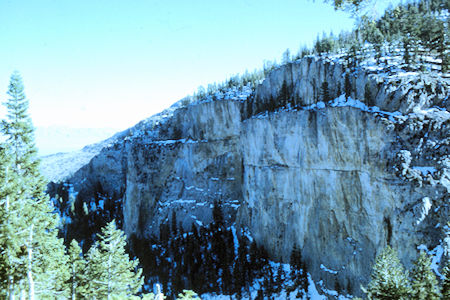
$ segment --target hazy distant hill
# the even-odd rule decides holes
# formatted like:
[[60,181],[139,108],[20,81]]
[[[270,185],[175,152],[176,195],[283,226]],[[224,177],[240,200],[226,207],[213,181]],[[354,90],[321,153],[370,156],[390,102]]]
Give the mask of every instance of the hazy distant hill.
[[38,148],[40,156],[43,156],[53,154],[60,152],[69,152],[79,150],[85,146],[91,144],[107,139],[120,130],[116,128],[76,128],[57,126],[51,126],[49,127],[37,127],[35,132],[36,136],[36,144]]

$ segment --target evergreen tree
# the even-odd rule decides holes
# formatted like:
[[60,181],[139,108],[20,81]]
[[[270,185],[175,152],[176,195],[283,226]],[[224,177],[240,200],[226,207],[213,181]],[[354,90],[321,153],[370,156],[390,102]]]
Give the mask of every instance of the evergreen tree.
[[291,96],[291,94],[288,87],[286,80],[284,80],[281,88],[279,97],[279,101],[281,105],[282,106],[286,106]]
[[172,222],[171,228],[173,236],[176,236],[178,232],[177,225],[177,219],[175,210],[173,210],[172,213],[171,224]]
[[348,55],[348,64],[351,70],[355,70],[358,63],[358,45],[355,43],[354,42],[350,48]]
[[196,299],[200,299],[196,293],[194,291],[190,290],[183,290],[183,293],[178,294],[177,300],[185,300]]
[[292,61],[290,51],[289,49],[286,49],[284,53],[283,51],[282,58],[282,64],[287,64],[291,62]]
[[68,263],[69,267],[70,277],[67,283],[69,287],[70,291],[70,298],[73,300],[81,298],[80,292],[81,286],[83,283],[83,275],[86,265],[84,258],[83,258],[81,249],[76,241],[72,240],[68,249]]
[[216,226],[219,227],[219,228],[224,226],[224,217],[223,212],[222,203],[218,201],[216,201],[214,202],[213,211],[213,219]]
[[445,22],[441,21],[440,20],[438,29],[436,31],[436,35],[434,39],[435,43],[435,47],[438,52],[438,54],[441,59],[441,69],[442,73],[446,73],[448,71],[450,63],[449,55],[449,51],[448,50],[450,46],[448,35],[448,23],[446,28]]
[[331,100],[332,100],[329,91],[328,82],[326,81],[324,81],[321,86],[321,97],[323,102],[327,102]]
[[388,300],[403,299],[409,299],[411,291],[407,275],[405,273],[404,269],[397,256],[397,252],[388,246],[377,256],[371,276],[371,281],[366,290],[364,287],[363,290],[367,295],[369,299],[384,299]]
[[442,271],[442,274],[444,278],[442,281],[441,291],[442,297],[442,299],[450,299],[450,259],[447,259],[447,262]]
[[303,297],[303,291],[308,292],[308,284],[307,273],[306,268],[302,260],[301,251],[295,243],[292,250],[290,261],[291,269],[291,277],[294,284],[294,288],[299,288],[299,293],[298,291],[297,297]]
[[403,55],[403,59],[406,66],[406,69],[409,69],[411,65],[411,53],[410,55],[411,47],[411,42],[409,38],[410,37],[404,36],[402,41],[403,43],[403,51],[404,51]]
[[125,250],[126,242],[125,237],[122,231],[116,228],[115,220],[102,227],[102,233],[98,235],[99,242],[92,246],[87,255],[87,262],[86,277],[88,282],[85,283],[84,297],[90,298],[111,299],[112,294],[121,295],[132,295],[139,291],[143,285],[142,270],[137,268],[138,260],[131,260]]
[[11,164],[12,158],[6,150],[4,145],[0,150],[0,224],[0,256],[0,272],[1,288],[0,290],[2,298],[14,299],[15,295],[15,284],[25,275],[19,271],[20,266],[19,262],[20,248],[21,246],[19,238],[15,238],[17,228],[14,227],[19,221],[17,217],[19,208],[13,200],[13,196],[19,188],[17,185],[18,178],[16,178],[17,173],[12,171]]
[[347,99],[351,96],[352,86],[350,79],[350,74],[348,73],[347,72],[345,76],[344,91]]
[[30,299],[34,299],[37,294],[41,297],[49,297],[65,294],[63,283],[67,274],[63,243],[57,236],[58,217],[52,213],[53,209],[45,192],[46,187],[45,180],[39,173],[39,162],[34,142],[34,129],[28,114],[28,101],[25,96],[23,84],[20,76],[17,72],[12,74],[8,91],[9,98],[5,104],[7,108],[7,119],[2,121],[1,131],[6,138],[3,150],[2,173],[6,184],[2,190],[2,201],[1,224],[5,224],[1,229],[0,240],[2,252],[1,273],[7,275],[7,285],[3,289],[6,293],[8,298],[13,299],[16,294],[26,295]]
[[275,280],[275,289],[274,289],[276,293],[280,293],[282,291],[283,287],[283,283],[285,279],[285,273],[283,268],[283,264],[280,262],[279,266],[278,266],[276,275]]
[[371,91],[369,82],[368,81],[365,85],[364,93],[364,97],[365,103],[369,106],[370,106],[374,105],[374,101],[373,96]]
[[414,267],[411,274],[412,280],[412,293],[411,295],[412,299],[425,300],[432,300],[440,298],[440,294],[437,279],[430,266],[431,262],[429,258],[426,253],[422,251],[418,259],[414,263]]

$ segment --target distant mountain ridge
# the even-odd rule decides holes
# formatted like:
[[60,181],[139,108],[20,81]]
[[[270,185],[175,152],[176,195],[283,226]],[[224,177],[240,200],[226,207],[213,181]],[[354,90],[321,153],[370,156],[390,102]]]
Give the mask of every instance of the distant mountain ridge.
[[40,156],[44,156],[64,152],[70,152],[79,150],[85,146],[102,141],[112,136],[120,130],[116,128],[77,128],[65,126],[38,126],[35,130],[35,141]]

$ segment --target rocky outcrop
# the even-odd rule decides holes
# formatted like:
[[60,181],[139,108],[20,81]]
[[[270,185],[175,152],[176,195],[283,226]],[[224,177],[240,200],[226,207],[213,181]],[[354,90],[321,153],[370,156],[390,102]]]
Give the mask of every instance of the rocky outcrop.
[[233,219],[241,199],[242,158],[239,150],[240,116],[241,101],[219,101],[199,103],[176,111],[164,128],[176,128],[177,136],[172,136],[173,139],[155,140],[144,135],[126,144],[126,152],[128,156],[126,187],[124,195],[124,228],[126,233],[141,236],[149,236],[158,232],[160,224],[171,218],[173,211],[185,229],[190,230],[192,222],[198,225],[212,222],[212,207],[215,201],[223,202],[227,220]]
[[[371,265],[378,250],[389,244],[397,248],[403,262],[409,266],[419,245],[436,246],[441,238],[441,226],[448,220],[450,171],[448,80],[432,74],[380,74],[363,67],[347,74],[343,62],[308,57],[272,70],[254,92],[218,101],[207,101],[176,107],[141,123],[122,138],[103,150],[68,180],[77,193],[78,215],[82,203],[96,203],[88,206],[89,214],[95,213],[91,208],[121,205],[121,218],[126,234],[140,238],[157,235],[161,224],[170,220],[174,214],[187,231],[194,224],[201,225],[211,222],[213,202],[223,202],[227,221],[248,229],[256,241],[266,247],[272,257],[288,261],[294,243],[298,245],[314,279],[331,288],[337,283],[347,293],[360,293],[359,286],[368,282]],[[324,99],[324,88],[332,100]],[[346,91],[352,96],[348,99],[341,95]]]
[[328,286],[334,286],[336,280],[350,292],[358,292],[360,283],[365,283],[370,276],[370,267],[378,249],[390,245],[400,250],[400,255],[405,264],[409,265],[411,259],[415,257],[416,247],[422,243],[436,245],[441,233],[433,227],[440,222],[445,222],[445,213],[433,220],[417,215],[413,207],[422,205],[422,200],[429,196],[427,204],[435,208],[444,204],[448,195],[443,187],[427,185],[422,187],[397,178],[390,162],[395,160],[396,131],[385,126],[381,120],[368,113],[352,107],[286,112],[270,115],[265,118],[256,118],[245,121],[243,128],[242,145],[244,160],[244,170],[243,188],[244,202],[239,213],[238,223],[249,228],[256,240],[265,245],[272,255],[288,262],[294,243],[299,246],[315,279],[324,280]]

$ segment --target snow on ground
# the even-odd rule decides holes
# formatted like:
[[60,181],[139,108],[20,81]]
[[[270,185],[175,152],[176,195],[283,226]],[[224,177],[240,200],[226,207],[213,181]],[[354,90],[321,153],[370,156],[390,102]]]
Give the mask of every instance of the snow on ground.
[[438,276],[442,279],[443,279],[443,275],[439,272],[439,268],[442,257],[444,253],[444,249],[442,245],[438,245],[434,248],[432,250],[428,250],[427,246],[423,244],[422,244],[417,247],[418,250],[422,250],[426,252],[427,254],[431,256],[431,268],[435,273]]
[[435,167],[419,166],[413,166],[412,168],[417,170],[421,172],[423,176],[426,176],[428,174],[433,174],[437,171]]
[[[309,284],[308,289],[308,293],[309,299],[314,300],[327,300],[327,296],[320,294],[316,287],[316,285],[308,273],[308,280]],[[230,299],[230,295],[212,294],[204,294],[199,297],[204,300],[223,300],[238,299],[237,296],[233,295]],[[295,290],[288,295],[286,291],[284,290],[277,294],[273,295],[273,299],[278,300],[289,300],[300,299],[296,297],[296,296],[299,291]],[[260,282],[256,281],[251,288],[251,297],[249,298],[248,295],[243,295],[240,299],[256,299],[258,289],[260,288]],[[335,291],[327,290],[327,294],[331,296],[337,296],[339,300],[351,299],[344,296],[340,295]],[[302,299],[304,300],[308,299],[305,294]]]
[[333,274],[337,274],[338,272],[339,271],[332,270],[326,267],[322,264],[320,265],[320,269],[321,269],[326,272]]
[[[339,295],[336,291],[332,290],[327,290],[322,287],[323,283],[324,282],[320,281],[316,284],[313,280],[310,274],[308,272],[308,291],[307,295],[301,290],[297,289],[288,294],[285,289],[279,293],[273,295],[273,299],[278,300],[287,300],[300,299],[295,296],[300,292],[298,291],[303,292],[303,299],[320,300],[324,300],[328,299],[327,296],[333,296],[340,300],[346,300],[351,299],[350,295],[345,296]],[[243,295],[239,298],[235,295],[226,295],[211,293],[204,294],[199,297],[204,300],[212,300],[247,299],[255,299],[259,290],[261,289],[262,283],[262,278],[261,278],[254,281],[250,289],[251,296],[247,295]],[[271,261],[269,262],[275,275],[281,263]],[[287,274],[290,273],[290,264],[282,264],[283,271]],[[292,280],[288,280],[283,283],[288,286],[293,284]],[[317,286],[320,286],[322,291],[325,293],[323,294],[319,292]]]

